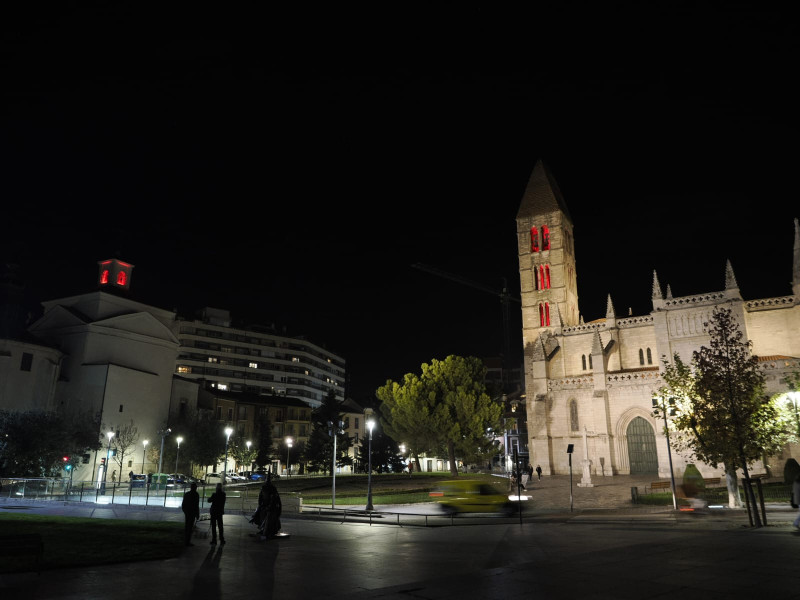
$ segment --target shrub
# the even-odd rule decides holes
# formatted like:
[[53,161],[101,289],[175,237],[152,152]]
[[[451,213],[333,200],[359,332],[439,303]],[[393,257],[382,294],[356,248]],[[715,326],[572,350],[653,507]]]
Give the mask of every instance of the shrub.
[[705,488],[705,482],[700,472],[694,464],[687,464],[683,477],[683,483],[684,493],[689,497],[695,497],[698,491]]

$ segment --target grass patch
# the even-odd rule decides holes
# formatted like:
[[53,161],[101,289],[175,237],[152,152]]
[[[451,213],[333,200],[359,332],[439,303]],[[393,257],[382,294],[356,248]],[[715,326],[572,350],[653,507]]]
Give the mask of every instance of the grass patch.
[[[37,515],[0,514],[0,529],[3,535],[26,534],[39,534],[43,540],[44,552],[40,570],[89,566],[127,562],[164,559],[177,557],[183,550],[183,522],[144,521],[113,519],[80,518]],[[30,556],[12,556],[0,561],[0,574],[32,570],[34,566],[34,559]]]

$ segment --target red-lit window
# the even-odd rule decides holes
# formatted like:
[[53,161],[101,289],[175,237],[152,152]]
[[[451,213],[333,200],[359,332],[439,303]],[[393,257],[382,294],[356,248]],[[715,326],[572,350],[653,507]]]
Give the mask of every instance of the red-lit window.
[[126,282],[126,274],[123,270],[118,273],[117,279],[117,283],[118,285],[122,285],[124,286]]
[[102,273],[100,281],[101,284],[107,284],[108,282],[109,275],[109,271],[105,269]]
[[550,250],[550,245],[549,228],[546,226],[542,226],[541,231],[542,229],[542,250]]
[[540,303],[539,306],[540,326],[544,327],[545,326],[550,326],[550,322],[549,303],[545,302],[546,303]]
[[537,227],[533,226],[535,227],[531,227],[530,233],[531,237],[531,252],[538,252],[539,250],[538,232]]
[[545,289],[550,289],[551,285],[550,276],[550,272],[549,265],[545,265],[544,268],[543,284]]

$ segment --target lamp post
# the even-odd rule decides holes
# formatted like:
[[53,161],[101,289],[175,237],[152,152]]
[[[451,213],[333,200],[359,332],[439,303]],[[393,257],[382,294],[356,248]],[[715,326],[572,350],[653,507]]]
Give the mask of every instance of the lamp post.
[[226,438],[225,455],[224,470],[222,480],[223,478],[223,484],[227,484],[227,470],[228,450],[228,446],[230,437],[233,431],[233,429],[228,426],[225,430]]
[[159,462],[158,473],[160,474],[162,471],[163,458],[164,448],[164,441],[165,437],[171,433],[171,428],[164,428],[158,432],[161,437],[161,444],[159,458]]
[[293,441],[291,437],[287,437],[286,439],[287,451],[287,466],[286,468],[287,472],[287,476],[290,476],[290,450],[292,447]]
[[246,441],[247,453],[247,457],[250,462],[247,471],[250,472],[252,468],[252,460],[249,453],[252,442],[250,441]]
[[654,409],[653,413],[655,417],[663,416],[665,427],[665,433],[667,444],[669,463],[671,482],[671,486],[673,505],[673,509],[677,511],[677,501],[676,488],[671,453],[671,449],[667,416],[674,416],[676,412],[674,398],[670,398],[666,400],[662,397],[652,397],[652,405]]
[[110,465],[111,447],[111,441],[114,435],[114,431],[107,432],[108,442],[107,450],[106,465],[104,474],[103,479],[103,489],[102,493],[105,493],[105,485],[107,481],[107,472]]
[[180,436],[179,435],[176,439],[177,443],[176,460],[175,465],[175,477],[177,480],[178,468],[178,461],[180,445],[183,440],[184,439]]
[[144,447],[143,451],[142,472],[143,474],[144,472],[144,467],[146,459],[146,448],[149,442],[149,440],[143,440],[143,447]]
[[368,489],[366,510],[372,511],[373,509],[371,481],[372,461],[371,450],[372,434],[375,423],[371,418],[367,421],[366,425],[369,431],[368,454]]

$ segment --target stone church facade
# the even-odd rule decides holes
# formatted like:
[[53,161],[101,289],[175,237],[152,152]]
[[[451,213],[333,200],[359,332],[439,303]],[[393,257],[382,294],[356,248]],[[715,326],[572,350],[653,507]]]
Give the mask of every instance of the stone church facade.
[[[766,373],[767,394],[789,393],[784,377],[800,368],[800,226],[795,218],[792,295],[754,300],[742,299],[731,264],[727,263],[723,290],[683,297],[673,297],[669,286],[663,291],[655,271],[652,277],[652,310],[649,315],[618,317],[609,294],[605,317],[584,323],[578,308],[577,278],[572,219],[553,175],[540,160],[535,166],[520,205],[516,220],[521,290],[525,377],[530,461],[541,466],[545,474],[569,474],[571,461],[580,470],[588,458],[590,475],[603,476],[652,473],[654,477],[670,477],[669,457],[663,419],[654,417],[652,398],[661,385],[662,358],[678,354],[685,362],[710,339],[704,327],[716,306],[730,308]],[[786,459],[797,456],[797,447],[791,446],[767,461],[773,473],[780,476]],[[692,460],[672,451],[672,463],[677,478]],[[722,476],[722,470],[696,464],[704,476]],[[764,473],[765,464],[755,463],[750,473]],[[567,451],[572,444],[572,460]]]

